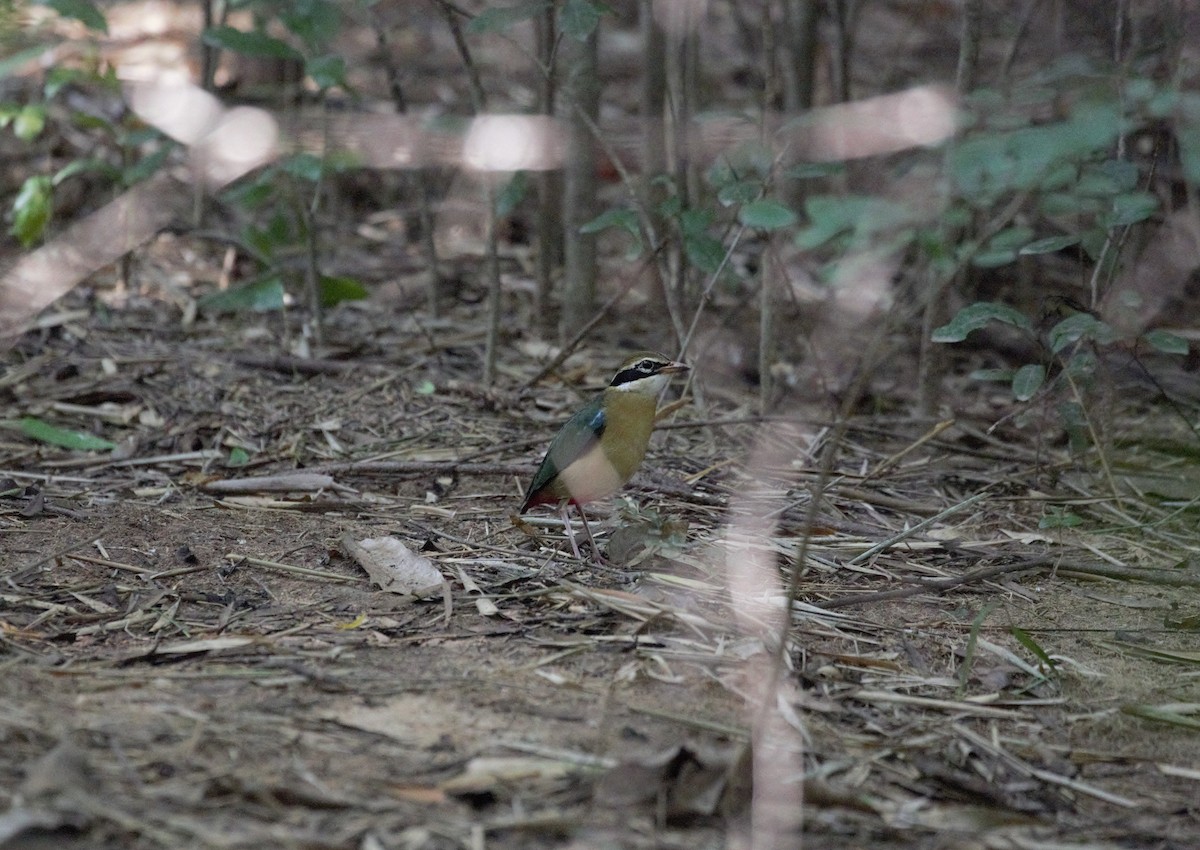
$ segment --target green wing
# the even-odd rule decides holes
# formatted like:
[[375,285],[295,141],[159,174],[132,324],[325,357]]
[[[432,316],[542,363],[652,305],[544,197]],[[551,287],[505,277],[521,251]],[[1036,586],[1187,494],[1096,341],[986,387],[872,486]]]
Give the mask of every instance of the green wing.
[[595,446],[604,432],[607,423],[602,403],[604,396],[598,395],[569,419],[554,438],[526,494],[526,505],[564,469]]

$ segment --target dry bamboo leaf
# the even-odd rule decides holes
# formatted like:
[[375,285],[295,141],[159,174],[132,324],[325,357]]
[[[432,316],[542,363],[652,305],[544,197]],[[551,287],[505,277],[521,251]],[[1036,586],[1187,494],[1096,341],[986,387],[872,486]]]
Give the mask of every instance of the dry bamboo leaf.
[[216,504],[222,507],[244,509],[279,510],[292,510],[312,503],[307,501],[301,501],[294,499],[282,499],[266,496],[234,496],[216,500]]
[[322,719],[389,738],[411,748],[425,749],[470,747],[479,741],[493,742],[498,734],[512,727],[511,718],[483,707],[455,703],[438,694],[405,694],[369,706],[356,698],[338,701],[319,715]]
[[644,580],[657,582],[666,585],[703,593],[713,593],[720,592],[721,588],[713,583],[667,573],[652,572],[644,574]]
[[477,596],[474,600],[478,612],[483,616],[494,616],[500,613],[499,609],[491,599],[484,596],[481,587],[458,565],[456,568],[460,581],[467,592]]
[[1037,543],[1050,543],[1054,542],[1051,538],[1042,533],[1036,532],[1029,532],[1017,530],[1000,529],[999,532],[1007,538],[1019,542],[1028,544]]
[[279,492],[313,492],[330,489],[345,489],[338,486],[332,476],[324,474],[307,472],[291,472],[282,474],[251,478],[223,479],[204,483],[201,487],[205,492],[223,494]]
[[422,596],[441,589],[444,579],[431,560],[414,552],[394,537],[373,538],[356,541],[347,533],[341,540],[344,551],[366,571],[372,582],[386,592]]
[[905,807],[886,820],[894,826],[903,829],[918,826],[942,832],[958,832],[973,835],[980,835],[1007,828],[1037,824],[1037,819],[1028,815],[995,807],[947,804],[934,805],[924,809]]
[[120,426],[127,426],[139,416],[143,409],[142,405],[138,403],[122,405],[107,402],[94,406],[74,404],[65,402],[51,402],[48,408],[60,413],[98,420]]
[[1019,719],[1021,715],[1017,712],[1003,709],[999,709],[966,702],[937,699],[884,691],[862,689],[849,694],[852,698],[868,703],[882,703],[906,705],[941,711],[1001,719]]
[[1161,763],[1155,765],[1162,775],[1179,777],[1193,780],[1200,781],[1200,769],[1193,768]]
[[567,761],[527,756],[512,757],[490,757],[476,758],[468,762],[463,772],[441,784],[440,788],[448,794],[455,795],[476,794],[492,790],[501,785],[519,782],[555,782],[575,776],[586,770],[582,765]]
[[156,647],[154,655],[182,655],[216,651],[239,648],[258,642],[258,638],[246,636],[228,636],[222,637],[183,642]]
[[721,811],[733,812],[742,808],[741,790],[748,787],[750,766],[748,748],[743,743],[715,744],[689,742],[658,751],[652,751],[625,761],[605,773],[598,786],[596,796],[603,805],[624,807],[664,800],[668,818],[684,818],[697,815],[710,816]]
[[[0,815],[0,846],[21,847],[14,839],[18,840],[24,835],[36,836],[35,842],[52,841],[55,834],[60,832],[73,837],[85,829],[90,821],[90,817],[79,812],[66,812],[43,808],[18,805]],[[64,837],[64,841],[71,840]]]
[[397,784],[390,786],[390,794],[403,801],[426,805],[436,805],[446,802],[447,795],[443,789],[438,787],[409,784]]
[[1145,704],[1137,705],[1127,705],[1122,707],[1122,713],[1150,720],[1161,722],[1188,729],[1200,730],[1200,720],[1196,717],[1200,712],[1200,704],[1190,703],[1180,703],[1176,704],[1152,705]]
[[1144,658],[1161,662],[1193,665],[1200,664],[1200,651],[1148,647],[1122,642],[1100,642],[1104,646],[1108,646],[1128,656]]

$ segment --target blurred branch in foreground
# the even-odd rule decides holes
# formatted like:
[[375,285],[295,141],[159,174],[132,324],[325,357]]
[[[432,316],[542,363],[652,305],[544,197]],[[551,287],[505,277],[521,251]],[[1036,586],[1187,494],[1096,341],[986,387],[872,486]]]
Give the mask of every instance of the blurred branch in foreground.
[[[451,132],[405,115],[305,115],[279,120],[264,110],[242,107],[227,110],[204,90],[188,85],[160,86],[141,84],[127,88],[130,105],[143,119],[190,148],[191,178],[211,189],[221,188],[288,151],[301,150],[319,154],[338,152],[351,155],[361,167],[394,170],[449,165],[486,172],[559,170],[569,155],[563,126],[550,116],[484,115]],[[148,241],[190,207],[184,180],[161,174],[137,186],[17,262],[0,277],[0,347],[7,347],[29,320],[92,273]],[[954,95],[945,87],[928,86],[809,112],[801,119],[786,121],[778,115],[766,123],[783,161],[833,161],[891,153],[913,147],[937,144],[955,131],[956,115]],[[737,143],[761,138],[761,126],[745,119],[722,119],[695,122],[687,136],[686,149],[697,161],[707,162]],[[629,120],[602,129],[631,161],[638,161],[643,135],[640,122]]]

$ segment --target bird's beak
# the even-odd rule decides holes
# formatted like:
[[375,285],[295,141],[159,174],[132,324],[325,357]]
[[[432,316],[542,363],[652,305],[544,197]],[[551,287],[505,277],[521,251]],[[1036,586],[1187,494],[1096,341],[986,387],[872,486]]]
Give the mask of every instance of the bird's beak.
[[674,361],[658,370],[660,374],[664,373],[669,374],[682,373],[690,371],[690,366],[684,362]]

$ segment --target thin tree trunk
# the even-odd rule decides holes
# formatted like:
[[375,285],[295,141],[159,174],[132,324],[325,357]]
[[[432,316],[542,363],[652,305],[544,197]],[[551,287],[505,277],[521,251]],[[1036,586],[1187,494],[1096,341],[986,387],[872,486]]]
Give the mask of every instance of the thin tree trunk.
[[[562,193],[561,181],[556,171],[543,170],[536,173],[535,182],[537,197],[537,223],[536,284],[533,322],[538,335],[548,336],[552,329],[550,303],[555,269],[563,262],[563,232],[560,226]],[[555,9],[549,4],[543,13],[535,18],[536,55],[543,74],[538,89],[538,111],[545,115],[554,115],[556,78],[555,47],[556,40]]]
[[852,49],[850,0],[831,0],[832,14],[836,35],[833,60],[833,100],[838,103],[848,102],[850,98],[850,56]]
[[784,108],[789,114],[811,109],[814,99],[816,62],[817,58],[818,8],[817,0],[783,0],[782,54],[784,58],[781,76],[782,80]]
[[563,40],[563,52],[567,70],[564,100],[568,115],[569,136],[568,153],[564,169],[563,219],[564,227],[564,278],[563,309],[560,330],[563,337],[568,337],[586,323],[593,312],[596,294],[597,258],[595,234],[582,234],[579,229],[597,215],[596,145],[591,130],[598,120],[600,87],[598,73],[598,27],[582,42],[572,39]]
[[[435,222],[432,206],[429,175],[424,169],[404,173],[403,179],[417,203],[417,226],[419,230],[420,247],[426,264],[428,277],[426,293],[427,309],[431,316],[436,317],[440,311],[439,304],[443,281],[435,240]],[[399,71],[392,59],[386,26],[377,17],[373,17],[372,22],[394,108],[397,114],[407,114],[408,106]]]
[[[641,89],[642,147],[641,197],[647,216],[654,222],[657,232],[664,233],[668,231],[659,212],[660,206],[666,195],[666,188],[656,178],[667,173],[667,153],[664,118],[664,110],[667,100],[667,45],[665,33],[654,14],[654,0],[640,0],[639,11],[643,53]],[[662,263],[656,262],[646,265],[647,273],[652,279],[650,296],[656,312],[662,317],[669,314],[667,281],[662,272]]]
[[[494,382],[499,343],[501,297],[501,284],[499,271],[495,197],[492,174],[484,174],[484,201],[487,216],[485,253],[487,260],[485,267],[487,280],[489,309],[484,357],[483,382],[488,385]],[[438,0],[438,4],[443,12],[460,56],[468,73],[470,95],[473,112],[478,116],[486,112],[486,94],[478,67],[473,60],[458,17],[460,11],[452,4]]]
[[[926,302],[923,310],[918,365],[918,414],[926,417],[935,415],[940,405],[942,384],[947,368],[945,350],[931,341],[932,331],[946,321],[947,314],[944,296],[954,280],[963,275],[960,269],[952,278],[944,278],[931,263],[927,276]],[[960,97],[966,95],[977,83],[979,54],[982,26],[982,0],[965,0],[962,21],[956,87]],[[961,234],[944,223],[941,227],[941,244],[951,244],[961,238]],[[944,159],[944,168],[948,169],[954,140],[950,141]]]
[[[694,164],[688,147],[697,97],[697,48],[695,31],[690,25],[670,31],[667,47],[667,83],[670,106],[668,131],[671,142],[672,170],[676,190],[683,209],[690,209],[694,197]],[[670,277],[666,292],[669,313],[672,319],[677,340],[680,344],[686,332],[681,317],[690,311],[684,309],[690,267],[680,239],[672,239],[668,247],[667,262]]]

